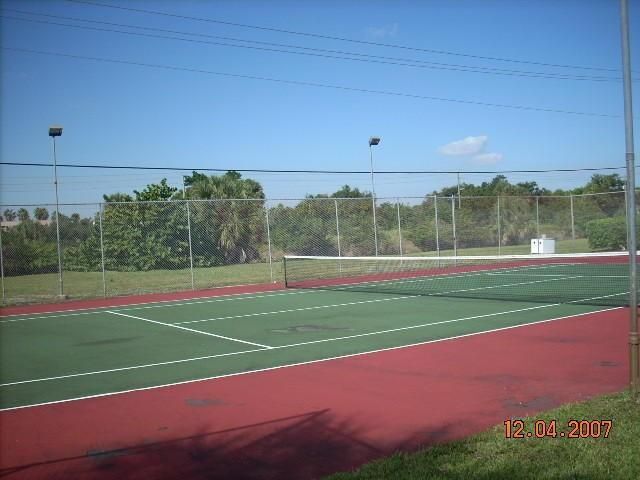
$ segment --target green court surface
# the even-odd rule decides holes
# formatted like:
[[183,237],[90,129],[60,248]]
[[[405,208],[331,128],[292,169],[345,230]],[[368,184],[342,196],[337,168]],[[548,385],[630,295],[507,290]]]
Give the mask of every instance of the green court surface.
[[[563,303],[552,297],[547,301],[534,292],[552,282],[557,291],[575,287],[583,280],[573,271],[563,272],[561,268],[550,264],[548,275],[542,266],[532,272],[522,268],[510,270],[458,273],[434,280],[451,283],[450,287],[442,285],[438,294],[421,294],[416,290],[393,289],[393,282],[385,281],[383,291],[350,289],[291,289],[261,294],[247,294],[89,310],[4,317],[0,320],[0,408],[4,409],[144,388],[272,368],[397,347],[610,309],[618,305],[594,301],[594,288],[585,290],[582,299],[572,295]],[[599,298],[614,299],[621,305],[626,296],[623,272],[616,281],[600,281]],[[482,299],[481,291],[501,291],[500,299],[490,295]],[[475,296],[454,296],[456,284],[459,291],[474,291]],[[530,296],[521,295],[523,289],[534,290]]]

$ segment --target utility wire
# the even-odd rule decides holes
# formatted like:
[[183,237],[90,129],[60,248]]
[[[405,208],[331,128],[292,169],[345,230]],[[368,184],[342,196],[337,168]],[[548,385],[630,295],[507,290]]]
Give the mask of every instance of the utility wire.
[[550,67],[563,68],[606,71],[620,73],[620,70],[616,68],[594,67],[540,62],[470,54],[441,50],[421,48],[402,45],[368,41],[326,35],[307,32],[303,32],[225,21],[209,18],[189,16],[166,12],[113,5],[90,1],[82,0],[66,0],[68,2],[106,8],[117,9],[125,11],[163,16],[201,22],[213,23],[225,25],[287,34],[308,37],[354,43],[373,46],[393,48],[421,52],[464,57],[486,60],[527,64]]
[[[265,169],[209,168],[159,167],[141,166],[94,165],[86,164],[65,164],[57,163],[57,167],[75,168],[116,169],[145,170],[182,171],[196,172],[200,171],[221,172],[235,171],[245,173],[275,173],[280,174],[293,173],[316,174],[371,174],[371,170],[361,171],[327,170],[287,170]],[[601,167],[569,169],[548,169],[481,171],[464,171],[458,170],[446,171],[438,170],[400,171],[374,170],[374,174],[494,174],[519,173],[542,173],[565,172],[586,172],[597,171],[620,170],[626,168],[624,165],[617,167]],[[1,161],[0,165],[27,166],[52,167],[53,163],[37,163],[7,162]]]
[[[102,32],[122,34],[141,37],[170,40],[217,46],[247,49],[296,55],[358,62],[441,70],[457,71],[474,73],[535,78],[601,82],[606,81],[621,81],[622,77],[582,75],[502,69],[491,67],[486,67],[423,61],[422,60],[373,55],[337,50],[324,49],[285,44],[258,41],[164,29],[135,25],[100,21],[75,17],[69,17],[31,12],[3,7],[3,10],[16,13],[104,25],[190,36],[196,36],[238,42],[252,43],[265,46],[242,45],[146,33],[125,31],[111,28],[95,27],[28,18],[15,17],[10,15],[0,15],[3,18],[18,21],[43,24]],[[299,49],[304,51],[293,51],[270,47],[278,47]]]
[[238,78],[301,86],[356,92],[389,96],[471,105],[519,110],[535,111],[549,113],[611,118],[619,118],[620,115],[597,113],[518,105],[513,105],[467,100],[430,96],[382,90],[378,90],[312,82],[282,79],[244,74],[237,74],[193,68],[180,67],[169,65],[147,63],[71,54],[2,46],[2,49],[10,51],[69,58],[142,67],[175,71],[181,71],[234,78]]

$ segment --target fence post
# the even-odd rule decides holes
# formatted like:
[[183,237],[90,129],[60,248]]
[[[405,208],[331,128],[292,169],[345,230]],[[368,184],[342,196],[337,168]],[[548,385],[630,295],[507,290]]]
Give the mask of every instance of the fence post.
[[[189,253],[190,261],[190,266],[191,282],[192,290],[195,290],[195,283],[193,263],[192,242],[191,226],[190,217],[190,209],[189,200],[185,200],[186,206],[187,219],[188,233]],[[183,193],[184,191],[184,185],[183,187]],[[184,176],[183,181],[184,183]]]
[[375,256],[378,256],[378,238],[377,231],[376,210],[376,200],[375,193],[372,194],[373,217],[373,223],[375,251]]
[[103,295],[106,299],[107,296],[106,281],[105,254],[104,250],[103,227],[103,212],[104,204],[100,203],[99,206],[99,219],[100,241],[101,259],[102,275],[103,291]]
[[59,221],[60,215],[58,211],[60,205],[57,205],[55,214],[56,232],[57,257],[58,261],[58,297],[60,298],[64,297],[63,271],[62,246]]
[[571,224],[572,240],[575,240],[575,230],[574,209],[574,197],[572,193],[570,196],[570,204]]
[[453,241],[454,257],[458,256],[457,255],[457,244],[456,231],[455,210],[455,198],[452,194],[451,196],[451,200],[452,218],[452,225]]
[[498,194],[497,199],[497,223],[498,245],[498,255],[501,255],[501,226],[500,205],[500,197]]
[[338,256],[341,257],[341,248],[340,235],[339,220],[338,207],[338,203],[337,199],[334,199],[335,209],[336,226],[337,240]]
[[437,256],[439,257],[440,255],[439,232],[438,219],[438,207],[437,196],[435,195],[432,197],[434,198],[435,220],[436,245]]
[[266,226],[268,245],[269,271],[270,269],[270,279],[273,284],[274,281],[273,273],[272,258],[272,250],[270,234],[269,217],[269,208],[267,203],[265,206],[265,216]]
[[[625,215],[626,217],[626,212],[628,212],[628,198],[625,190],[623,193],[624,193],[624,197],[625,211]],[[625,187],[626,189],[626,184]],[[627,219],[628,221],[628,218]]]
[[2,229],[0,226],[0,279],[2,294],[2,303],[5,303],[5,295],[4,274],[3,254],[2,251]]
[[397,200],[397,220],[398,224],[399,244],[399,253],[401,257],[403,255],[402,242],[401,224],[400,205],[400,201],[398,197]]
[[536,196],[536,238],[540,238],[540,231],[539,226],[540,228],[539,221],[539,196]]

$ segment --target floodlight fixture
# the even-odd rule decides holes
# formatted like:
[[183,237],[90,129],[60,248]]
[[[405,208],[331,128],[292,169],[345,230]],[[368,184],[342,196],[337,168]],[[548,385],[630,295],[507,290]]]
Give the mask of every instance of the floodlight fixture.
[[370,137],[369,142],[369,146],[374,146],[379,144],[381,140],[379,137]]
[[58,125],[54,125],[49,127],[49,136],[52,137],[58,137],[62,135],[63,127]]

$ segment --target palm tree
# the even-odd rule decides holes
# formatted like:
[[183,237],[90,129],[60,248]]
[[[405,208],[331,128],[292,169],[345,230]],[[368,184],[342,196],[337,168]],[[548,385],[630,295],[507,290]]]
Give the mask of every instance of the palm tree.
[[17,216],[16,212],[12,209],[5,209],[3,213],[5,221],[13,221],[15,220]]
[[259,255],[257,244],[263,240],[261,233],[264,228],[264,218],[262,214],[264,203],[264,193],[261,185],[256,181],[249,179],[242,179],[238,172],[230,171],[221,176],[214,176],[194,175],[194,181],[190,182],[185,194],[187,198],[213,200],[203,205],[198,205],[194,213],[197,218],[195,222],[201,225],[200,231],[204,233],[205,238],[200,239],[203,245],[215,244],[224,258],[224,263],[242,263],[248,260],[256,260]]
[[24,208],[20,208],[17,213],[18,219],[22,222],[24,222],[30,219],[29,211]]
[[43,221],[48,219],[49,217],[49,213],[47,209],[43,207],[37,207],[34,211],[34,217],[38,220],[39,220]]

